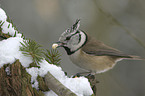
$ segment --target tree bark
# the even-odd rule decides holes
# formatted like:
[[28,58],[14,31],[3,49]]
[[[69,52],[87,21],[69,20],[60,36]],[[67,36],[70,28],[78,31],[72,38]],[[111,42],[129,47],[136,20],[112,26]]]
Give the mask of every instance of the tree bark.
[[21,64],[19,61],[20,60],[16,60],[13,64],[9,64],[5,65],[1,68],[0,69],[0,96],[44,96],[42,92],[40,91],[38,91],[34,88],[32,88],[31,84],[30,80],[31,82],[31,76],[27,73],[25,69]]

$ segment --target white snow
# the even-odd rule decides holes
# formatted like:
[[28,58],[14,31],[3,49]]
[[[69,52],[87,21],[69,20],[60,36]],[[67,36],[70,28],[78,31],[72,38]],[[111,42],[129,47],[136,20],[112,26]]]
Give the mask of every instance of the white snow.
[[[57,79],[68,88],[73,92],[79,96],[88,96],[92,94],[93,92],[91,88],[87,78],[83,77],[75,78],[70,78],[65,75],[61,68],[62,67],[55,66],[57,65],[49,64],[46,60],[42,60],[42,62],[40,62],[40,68],[35,67],[29,68],[27,68],[29,65],[29,64],[33,62],[32,59],[32,57],[26,56],[23,55],[21,51],[19,51],[20,46],[21,46],[20,42],[23,42],[23,38],[21,38],[21,34],[19,33],[17,33],[16,37],[11,37],[7,39],[0,41],[0,68],[5,64],[10,64],[14,63],[18,58],[22,65],[22,66],[26,67],[26,69],[27,72],[32,76],[31,79],[32,87],[35,87],[37,89],[39,88],[37,78],[38,75],[44,77],[47,73],[48,71]],[[1,26],[3,34],[4,33],[8,33],[8,31],[10,35],[14,36],[15,32],[17,32],[17,30],[16,30],[12,27],[11,23],[10,23],[6,21],[7,17],[5,12],[0,7],[0,21],[4,22],[5,23]],[[58,96],[52,91],[48,91],[50,92],[45,92],[45,95],[48,96]],[[7,67],[5,71],[8,72],[10,71]],[[9,23],[10,25],[8,29],[8,27]]]
[[0,21],[6,21],[7,17],[5,11],[4,10],[0,8]]
[[0,42],[0,67],[1,67],[5,64],[9,64],[7,63],[13,64],[11,63],[15,62],[16,59],[20,59],[19,60],[24,67],[28,67],[31,62],[32,64],[32,57],[27,57],[23,55],[21,51],[19,51],[19,46],[21,46],[20,42],[23,42],[23,39],[18,37],[12,37],[5,40],[1,41]]
[[[19,34],[17,30],[15,30],[15,28],[12,25],[11,23],[7,22],[7,17],[6,14],[3,9],[0,8],[0,21],[1,23],[0,23],[0,26],[2,24],[1,28],[2,27],[2,31],[3,33],[7,34],[8,32],[11,36],[14,36],[15,33],[16,31],[16,35],[17,37],[21,37],[21,34],[20,33]],[[10,27],[8,28],[8,27]],[[2,22],[1,21],[2,21]],[[3,23],[3,24],[2,23]]]
[[39,70],[37,67],[33,67],[31,68],[27,68],[26,71],[32,76],[31,79],[32,87],[36,88],[37,90],[38,88],[38,83],[37,78]]

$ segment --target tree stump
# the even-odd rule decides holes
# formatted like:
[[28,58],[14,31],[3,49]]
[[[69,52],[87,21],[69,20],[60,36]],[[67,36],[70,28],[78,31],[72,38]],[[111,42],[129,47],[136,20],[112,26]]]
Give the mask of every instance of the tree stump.
[[0,96],[43,96],[45,95],[41,92],[43,91],[39,91],[34,88],[32,88],[31,83],[31,76],[27,73],[25,69],[21,64],[19,61],[20,60],[16,60],[13,64],[7,64],[0,68]]

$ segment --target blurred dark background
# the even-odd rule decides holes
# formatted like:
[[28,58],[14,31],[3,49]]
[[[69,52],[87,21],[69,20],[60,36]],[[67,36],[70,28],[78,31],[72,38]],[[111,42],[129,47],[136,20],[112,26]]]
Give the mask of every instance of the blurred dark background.
[[[134,34],[137,38],[145,44],[145,2],[144,0],[0,0],[0,7],[4,9],[9,17],[11,18],[18,29],[21,32],[28,38],[30,38],[36,41],[40,44],[47,48],[51,49],[51,46],[53,42],[57,41],[62,32],[73,24],[77,18],[81,18],[81,29],[87,32],[98,40],[102,41],[106,44],[118,49],[128,54],[137,55],[145,58],[145,48],[140,44],[130,35],[127,32]],[[98,74],[98,79],[100,82],[98,85],[98,96],[145,96],[145,61],[137,61],[125,60],[120,62],[111,70],[105,73]],[[61,65],[64,71],[65,71],[70,75],[83,71],[72,64],[65,52],[64,49],[59,49],[60,53],[62,54],[62,58]]]

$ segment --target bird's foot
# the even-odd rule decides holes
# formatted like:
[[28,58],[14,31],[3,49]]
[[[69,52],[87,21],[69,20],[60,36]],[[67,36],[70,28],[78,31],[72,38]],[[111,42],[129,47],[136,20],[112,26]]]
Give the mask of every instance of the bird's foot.
[[73,78],[77,77],[86,76],[84,77],[91,75],[91,72],[80,72],[82,73],[77,73],[71,77],[73,77]]

